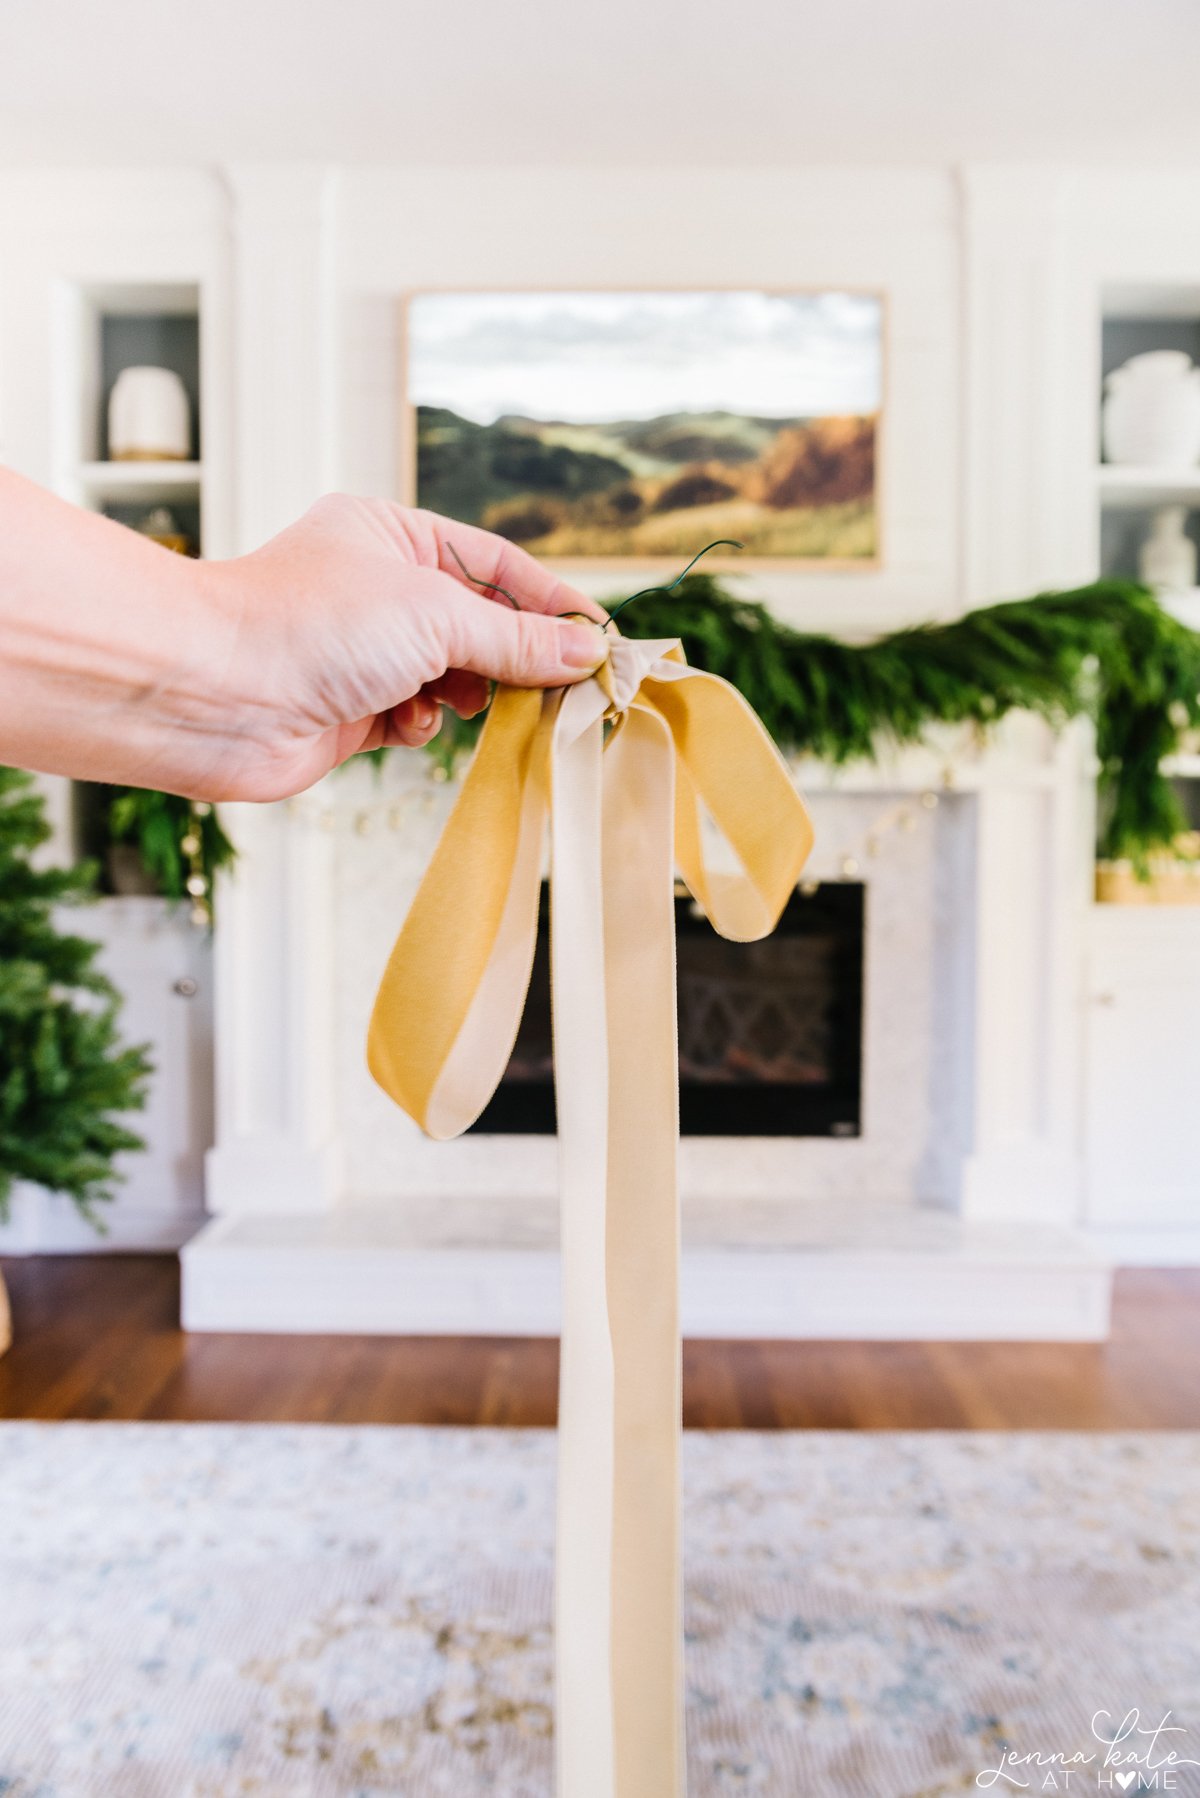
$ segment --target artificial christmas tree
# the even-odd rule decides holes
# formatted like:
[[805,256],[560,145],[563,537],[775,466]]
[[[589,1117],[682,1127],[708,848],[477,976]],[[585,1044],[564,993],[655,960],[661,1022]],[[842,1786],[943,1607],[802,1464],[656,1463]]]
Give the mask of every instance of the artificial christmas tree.
[[[145,1048],[123,1046],[118,1035],[119,994],[95,965],[98,945],[61,929],[55,908],[88,900],[95,890],[93,869],[34,866],[33,854],[51,835],[41,798],[27,774],[0,766],[0,1222],[6,1217],[14,1183],[21,1179],[67,1195],[100,1228],[98,1208],[114,1195],[117,1153],[144,1145],[120,1118],[144,1104],[150,1064]],[[7,1307],[0,1284],[0,1353],[7,1344]]]

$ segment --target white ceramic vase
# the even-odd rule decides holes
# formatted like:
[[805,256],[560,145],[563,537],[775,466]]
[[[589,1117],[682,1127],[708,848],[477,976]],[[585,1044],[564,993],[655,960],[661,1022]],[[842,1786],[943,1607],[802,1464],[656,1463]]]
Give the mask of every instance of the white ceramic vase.
[[1197,575],[1197,546],[1186,533],[1186,509],[1182,506],[1161,507],[1153,514],[1150,533],[1142,544],[1139,559],[1139,571],[1142,582],[1160,592],[1182,592],[1195,587]]
[[1200,371],[1185,352],[1164,350],[1136,355],[1108,376],[1103,411],[1103,446],[1107,462],[1165,468],[1191,467],[1200,459]]
[[133,365],[122,370],[113,385],[108,406],[109,456],[115,460],[188,460],[190,450],[190,410],[187,392],[179,376],[167,368]]

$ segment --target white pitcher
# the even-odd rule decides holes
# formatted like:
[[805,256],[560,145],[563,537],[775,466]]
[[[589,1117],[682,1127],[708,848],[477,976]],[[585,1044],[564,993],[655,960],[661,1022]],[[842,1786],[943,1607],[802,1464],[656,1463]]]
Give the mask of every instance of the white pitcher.
[[1160,350],[1134,356],[1107,376],[1103,416],[1104,454],[1107,462],[1165,468],[1189,467],[1200,461],[1200,371],[1184,351]]

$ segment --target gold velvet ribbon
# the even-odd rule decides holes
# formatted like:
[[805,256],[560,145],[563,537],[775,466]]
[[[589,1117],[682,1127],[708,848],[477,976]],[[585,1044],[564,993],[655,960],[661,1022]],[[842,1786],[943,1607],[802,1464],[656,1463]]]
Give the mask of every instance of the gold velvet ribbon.
[[[773,930],[811,847],[811,824],[778,752],[742,696],[725,681],[689,668],[677,642],[616,638],[598,675],[563,691],[498,689],[459,797],[387,964],[369,1028],[368,1065],[382,1088],[433,1137],[446,1140],[470,1126],[496,1089],[514,1045],[533,960],[546,819],[550,818],[552,1003],[561,1185],[562,1290],[556,1621],[558,1798],[681,1798],[685,1788],[678,1460],[680,1427],[678,1127],[673,886],[675,867],[719,933],[753,941]],[[724,839],[724,871],[709,866],[713,825]]]

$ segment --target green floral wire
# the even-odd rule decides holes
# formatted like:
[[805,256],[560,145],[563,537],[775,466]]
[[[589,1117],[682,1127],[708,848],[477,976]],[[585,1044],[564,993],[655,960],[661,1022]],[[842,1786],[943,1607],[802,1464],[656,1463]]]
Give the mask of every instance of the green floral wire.
[[[624,609],[635,600],[653,593],[667,594],[677,588],[700,560],[714,549],[720,547],[731,547],[740,551],[744,546],[740,541],[728,539],[713,541],[697,552],[673,581],[666,585],[658,584],[637,591],[612,608],[601,629],[605,630]],[[515,596],[503,586],[471,574],[452,544],[447,543],[447,550],[466,580],[486,590],[502,595],[515,610],[523,610]],[[580,618],[591,623],[599,622],[579,612],[569,612],[558,615],[569,618]]]
[[609,617],[603,628],[607,629],[609,624],[633,601],[653,593],[669,593],[679,586],[698,562],[715,548],[725,546],[740,550],[745,546],[739,541],[727,539],[713,541],[696,553],[685,567],[672,582],[665,586],[658,584],[639,590],[622,601],[610,611]]
[[502,595],[515,610],[522,609],[516,597],[507,589],[494,582],[487,581],[470,573],[452,544],[447,543],[447,550],[466,580],[485,589]]

